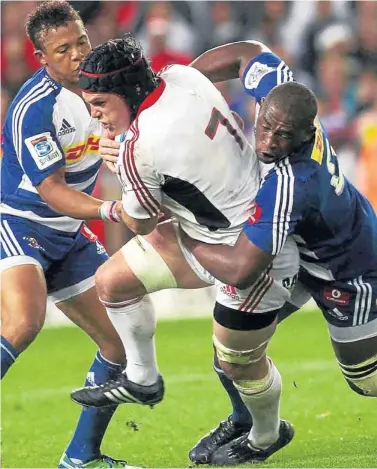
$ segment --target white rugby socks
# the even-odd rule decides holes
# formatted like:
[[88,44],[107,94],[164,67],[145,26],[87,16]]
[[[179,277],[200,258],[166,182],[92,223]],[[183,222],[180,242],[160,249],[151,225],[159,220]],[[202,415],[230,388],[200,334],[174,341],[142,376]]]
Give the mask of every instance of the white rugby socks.
[[157,364],[155,348],[154,336],[156,325],[155,311],[148,295],[140,299],[121,303],[118,305],[105,306],[110,319],[118,333],[123,343],[126,353],[127,362],[126,371],[128,379],[138,384],[145,385],[151,385],[156,381],[159,373]]
[[269,372],[265,378],[255,381],[243,381],[239,380],[234,382],[235,386],[239,390],[241,398],[252,415],[253,421],[253,425],[249,436],[252,446],[256,448],[265,449],[277,441],[279,434],[280,418],[279,414],[280,398],[282,387],[282,382],[280,374],[278,370],[270,359],[268,358],[270,365]]

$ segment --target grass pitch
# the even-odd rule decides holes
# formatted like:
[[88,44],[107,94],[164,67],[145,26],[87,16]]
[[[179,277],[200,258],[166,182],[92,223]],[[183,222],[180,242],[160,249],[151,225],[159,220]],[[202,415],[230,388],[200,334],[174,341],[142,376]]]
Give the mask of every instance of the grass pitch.
[[[270,347],[270,353],[282,374],[284,387],[281,410],[281,416],[291,421],[296,429],[296,436],[292,443],[272,457],[263,467],[305,468],[332,467],[377,467],[377,400],[360,397],[352,392],[344,382],[332,353],[325,324],[319,312],[298,313],[280,325]],[[205,433],[228,415],[230,409],[226,397],[212,369],[211,319],[160,321],[157,333],[157,343],[160,367],[166,382],[166,395],[164,401],[152,410],[134,405],[122,405],[117,411],[106,435],[102,450],[114,457],[127,460],[131,464],[154,468],[161,467],[189,467],[188,450]],[[67,397],[70,390],[81,385],[95,353],[95,346],[79,329],[68,327],[44,330],[33,344],[10,370],[2,385],[2,468],[38,468],[57,467],[59,459],[72,434],[80,409]]]

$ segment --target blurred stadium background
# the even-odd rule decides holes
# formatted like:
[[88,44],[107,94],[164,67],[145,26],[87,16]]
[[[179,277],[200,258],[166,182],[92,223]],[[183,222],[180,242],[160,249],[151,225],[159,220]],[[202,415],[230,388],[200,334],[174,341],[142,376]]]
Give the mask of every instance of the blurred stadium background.
[[[131,30],[141,41],[156,71],[171,63],[187,64],[206,49],[228,42],[245,39],[262,40],[287,62],[298,80],[310,86],[317,94],[320,106],[320,114],[338,154],[343,172],[369,199],[377,209],[377,102],[377,2],[373,1],[306,1],[155,1],[74,1],[70,2],[82,14],[93,46]],[[36,1],[2,1],[1,48],[1,121],[3,121],[9,103],[21,85],[38,67],[31,44],[25,36],[24,27],[26,15],[37,5]],[[206,304],[209,313],[211,309],[212,290],[208,289],[193,295],[172,291],[154,296],[159,315],[177,314],[176,303],[184,305],[179,314],[194,313],[199,305]],[[246,97],[238,80],[218,85],[231,108],[240,114],[245,122],[245,133],[250,136],[253,130],[254,110],[253,99]],[[91,227],[104,243],[111,254],[127,241],[127,231],[119,226],[94,222]],[[113,176],[104,168],[96,188],[96,194],[106,199],[118,198],[119,192]],[[63,318],[51,307],[48,322],[65,322]]]
[[[171,63],[187,64],[206,49],[235,40],[254,39],[263,41],[287,62],[298,80],[310,86],[318,96],[321,116],[337,151],[343,172],[369,199],[377,210],[377,2],[372,1],[159,1],[70,1],[83,17],[93,46],[131,30],[142,42],[155,70]],[[377,413],[374,401],[362,399],[349,391],[332,357],[324,322],[311,304],[309,312],[299,313],[282,325],[272,345],[272,355],[281,369],[286,385],[283,406],[284,416],[291,417],[298,430],[297,442],[278,455],[268,467],[377,467]],[[161,367],[168,384],[167,400],[152,413],[144,408],[120,408],[105,441],[106,451],[117,457],[127,457],[131,463],[155,467],[188,467],[187,450],[198,438],[225,417],[228,406],[211,370],[210,318],[164,322],[159,326],[157,336]],[[94,352],[94,345],[77,328],[46,329],[11,371],[3,385],[3,467],[54,467],[68,441],[79,410],[67,398],[69,390],[80,385]],[[24,31],[25,16],[37,5],[36,1],[1,1],[1,123],[13,97],[21,85],[38,67]],[[195,292],[169,291],[152,295],[159,317],[211,316],[213,290],[209,288]],[[244,118],[246,135],[252,136],[254,118],[254,102],[246,96],[238,81],[219,85],[230,106]],[[91,226],[111,254],[127,241],[127,231],[120,226],[95,222]],[[105,199],[118,198],[118,184],[112,175],[104,168],[96,188],[97,195]],[[50,305],[48,324],[65,324],[64,318]],[[133,421],[140,424],[144,437],[134,432]],[[144,439],[150,435],[159,435],[151,440],[147,453]],[[177,408],[179,412],[179,431],[177,431]]]

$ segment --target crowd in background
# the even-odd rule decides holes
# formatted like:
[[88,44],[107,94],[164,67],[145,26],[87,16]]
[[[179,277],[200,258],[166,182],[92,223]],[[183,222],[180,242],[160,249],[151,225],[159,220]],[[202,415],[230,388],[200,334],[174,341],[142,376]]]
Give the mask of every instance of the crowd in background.
[[[287,62],[294,72],[296,79],[310,86],[318,97],[320,116],[330,136],[344,173],[369,198],[377,212],[377,1],[240,1],[236,2],[218,1],[161,1],[153,2],[131,1],[70,1],[84,19],[93,47],[110,38],[120,37],[125,31],[132,31],[141,41],[155,71],[171,63],[187,64],[206,49],[236,40],[253,39],[262,41]],[[36,6],[36,1],[9,1],[2,4],[1,53],[1,123],[9,102],[17,92],[20,86],[38,67],[31,44],[25,36],[24,25],[27,14]],[[244,118],[248,136],[252,133],[254,117],[254,102],[245,95],[238,80],[218,85],[230,106]]]

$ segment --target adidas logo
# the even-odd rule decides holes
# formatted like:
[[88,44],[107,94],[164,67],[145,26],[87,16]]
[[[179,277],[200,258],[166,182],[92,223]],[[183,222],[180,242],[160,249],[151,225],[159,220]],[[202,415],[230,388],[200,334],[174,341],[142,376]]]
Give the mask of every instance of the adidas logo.
[[64,119],[63,118],[61,127],[58,133],[58,136],[62,136],[76,131],[76,129],[70,125],[66,119]]

